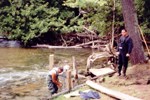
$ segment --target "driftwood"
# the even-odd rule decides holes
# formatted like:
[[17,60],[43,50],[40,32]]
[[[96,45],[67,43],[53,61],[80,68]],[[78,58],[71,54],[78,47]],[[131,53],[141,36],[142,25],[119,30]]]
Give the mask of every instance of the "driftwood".
[[32,47],[37,48],[51,48],[51,49],[55,48],[53,49],[58,48],[65,48],[63,49],[72,48],[81,48],[83,47],[75,46],[54,46],[43,44],[37,44],[36,46],[32,46]]
[[141,99],[134,97],[131,96],[120,92],[109,89],[100,85],[89,80],[85,82],[87,83],[86,84],[91,87],[101,92],[113,97],[121,100],[141,100]]
[[104,45],[104,48],[102,50],[103,52],[96,53],[92,53],[87,59],[87,63],[86,67],[87,73],[91,67],[91,63],[92,63],[96,60],[102,58],[116,57],[115,52],[111,49],[110,44]]
[[94,53],[88,57],[87,62],[86,69],[88,72],[91,67],[91,63],[92,63],[96,60],[101,58],[105,58],[103,57],[107,58],[113,56],[107,52],[102,52],[98,53]]
[[[106,46],[104,44],[108,43],[106,42],[108,41],[94,40],[94,41],[90,41],[85,43],[78,44],[73,46],[55,46],[44,44],[37,44],[36,46],[32,46],[32,47],[39,48],[84,48],[82,47],[86,48],[84,47],[93,48],[101,48],[99,47],[103,48]],[[94,45],[97,44],[99,45]],[[67,44],[66,43],[66,45],[67,45]]]

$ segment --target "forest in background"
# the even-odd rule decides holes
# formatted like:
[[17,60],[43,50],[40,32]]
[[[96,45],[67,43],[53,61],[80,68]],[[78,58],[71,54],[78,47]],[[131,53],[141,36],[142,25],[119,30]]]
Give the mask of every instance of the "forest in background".
[[[66,38],[66,40],[73,35],[76,36],[72,38],[68,41],[73,41],[77,43],[82,40],[77,37],[81,35],[79,34],[84,34],[84,36],[90,35],[88,34],[91,33],[98,36],[105,36],[103,35],[111,36],[112,31],[113,19],[113,15],[115,15],[114,22],[114,30],[116,34],[119,34],[120,30],[121,27],[124,26],[123,15],[122,16],[121,5],[120,0],[115,0],[115,10],[114,7],[114,1],[112,0],[18,0],[1,0],[0,3],[0,34],[7,37],[8,38],[14,40],[18,40],[22,42],[24,46],[36,45],[37,43],[42,44],[58,45],[62,45],[63,42]],[[150,1],[148,0],[134,0],[138,17],[139,24],[141,27],[145,35],[150,35],[150,8],[149,10]],[[64,37],[67,36],[67,38]],[[72,44],[67,44],[70,45]]]

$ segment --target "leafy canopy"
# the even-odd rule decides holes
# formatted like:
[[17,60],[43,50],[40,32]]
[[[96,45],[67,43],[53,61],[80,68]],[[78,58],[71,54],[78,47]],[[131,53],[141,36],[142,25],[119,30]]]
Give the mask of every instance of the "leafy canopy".
[[[1,17],[0,15],[0,20],[2,21],[0,24],[0,29],[1,33],[3,33],[8,37],[11,39],[13,39],[20,40],[26,44],[26,43],[34,38],[38,38],[39,37],[43,34],[49,31],[61,32],[62,33],[74,31],[80,31],[81,29],[82,28],[78,25],[83,23],[78,23],[78,21],[76,21],[75,13],[73,10],[63,6],[62,3],[64,3],[59,1],[61,0],[46,0],[48,1],[40,0],[4,0],[0,2],[1,7],[0,11]],[[70,19],[69,23],[65,22]]]
[[[39,38],[45,34],[51,34],[52,32],[61,34],[65,33],[80,32],[84,31],[84,27],[86,27],[91,30],[93,30],[100,34],[105,34],[111,32],[113,17],[113,8],[114,4],[113,0],[1,0],[0,3],[0,21],[1,19],[0,26],[0,33],[4,34],[5,35],[11,39],[19,40],[23,42],[25,45],[29,42],[36,38]],[[150,0],[135,0],[135,1],[139,23],[142,28],[144,31],[144,33],[150,34],[150,27],[149,29],[150,23],[150,11],[149,7],[150,3]],[[123,18],[122,16],[120,0],[115,0],[115,8],[114,12],[115,16],[115,29],[123,25]]]

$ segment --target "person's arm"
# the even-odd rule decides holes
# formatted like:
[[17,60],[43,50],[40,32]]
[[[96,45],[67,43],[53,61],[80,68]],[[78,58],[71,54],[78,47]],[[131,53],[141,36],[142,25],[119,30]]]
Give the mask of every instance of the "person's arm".
[[128,43],[128,51],[126,55],[126,56],[130,56],[131,51],[132,53],[133,43],[131,38],[129,38]]
[[52,81],[59,87],[63,86],[62,85],[58,80],[56,77],[56,74],[54,72],[52,75]]
[[130,54],[132,52],[133,44],[132,40],[133,39],[129,38],[128,43],[128,53]]

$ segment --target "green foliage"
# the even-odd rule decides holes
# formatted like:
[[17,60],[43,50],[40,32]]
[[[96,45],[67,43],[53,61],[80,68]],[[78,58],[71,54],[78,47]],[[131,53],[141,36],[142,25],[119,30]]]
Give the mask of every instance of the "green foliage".
[[[61,33],[82,32],[83,30],[83,26],[85,26],[92,30],[96,31],[97,32],[101,35],[106,33],[111,32],[112,23],[113,19],[113,4],[114,6],[113,0],[1,0],[0,3],[0,21],[1,19],[0,26],[0,34],[1,32],[4,36],[5,35],[11,39],[21,40],[24,44],[26,44],[33,39],[38,38],[48,33],[51,34],[51,32],[56,33]],[[150,3],[150,0],[135,0],[136,7],[137,9],[138,17],[140,25],[146,34],[150,34],[150,28],[149,30],[150,22],[150,11],[149,7]],[[115,28],[117,28],[123,25],[123,18],[121,8],[120,0],[115,0]]]
[[[89,29],[94,30],[101,34],[104,34],[110,31],[111,31],[112,22],[113,18],[112,19],[113,13],[112,9],[113,7],[113,0],[66,0],[66,3],[65,1],[64,5],[74,8],[78,8],[80,9],[80,13],[84,12],[86,13],[83,13],[83,22],[84,22],[83,24],[87,27],[89,27]],[[116,17],[117,15],[116,26],[121,24],[120,19],[122,22],[122,16],[119,15],[120,12],[115,12]],[[120,4],[119,0],[116,0],[117,11],[118,9],[118,11],[122,8],[118,8],[121,6],[117,6]]]
[[135,0],[135,1],[137,12],[139,23],[142,29],[143,33],[150,35],[150,16],[149,18],[150,14],[150,8],[149,10],[150,0]]
[[[71,10],[67,7],[63,7],[62,4],[63,2],[58,1],[54,0],[53,1],[35,0],[6,0],[0,2],[1,7],[0,8],[0,15],[1,13],[0,20],[1,20],[0,27],[1,33],[5,33],[5,35],[11,39],[15,39],[20,40],[26,44],[27,43],[31,40],[35,38],[37,38],[49,31],[60,32],[67,32],[76,31],[80,30],[80,26],[78,29],[79,24],[77,20],[73,22],[76,18],[73,10]],[[71,25],[70,23],[69,23],[65,25],[66,21],[68,19],[72,21]],[[72,25],[75,24],[76,24],[76,26]]]

